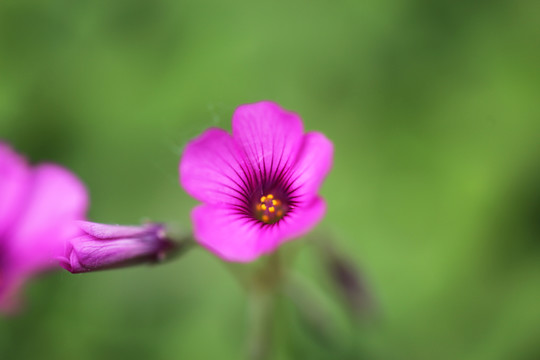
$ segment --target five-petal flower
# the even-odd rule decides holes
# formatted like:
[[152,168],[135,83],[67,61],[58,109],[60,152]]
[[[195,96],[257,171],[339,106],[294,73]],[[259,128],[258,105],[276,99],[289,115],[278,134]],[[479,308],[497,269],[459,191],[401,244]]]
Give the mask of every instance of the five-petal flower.
[[192,211],[195,238],[204,246],[225,260],[244,262],[251,261],[263,254],[271,252],[284,242],[304,234],[319,222],[325,213],[325,202],[317,195],[320,185],[331,168],[333,156],[333,145],[323,134],[316,132],[304,133],[301,118],[296,114],[285,110],[275,103],[265,101],[241,106],[236,109],[232,121],[232,136],[222,129],[212,128],[186,145],[180,164],[180,183],[191,196],[204,203]]

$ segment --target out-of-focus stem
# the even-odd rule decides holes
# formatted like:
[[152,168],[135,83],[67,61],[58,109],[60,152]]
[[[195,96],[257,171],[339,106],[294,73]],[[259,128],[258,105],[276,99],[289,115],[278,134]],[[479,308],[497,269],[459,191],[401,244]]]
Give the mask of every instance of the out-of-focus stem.
[[181,238],[175,239],[169,236],[167,237],[171,242],[172,246],[171,246],[161,253],[155,259],[157,263],[168,262],[176,259],[183,255],[188,251],[197,246],[196,241],[190,236],[185,236]]
[[250,360],[264,360],[269,358],[271,352],[272,336],[272,323],[275,305],[275,297],[281,284],[283,273],[278,251],[269,256],[264,266],[255,273],[249,284],[249,310],[248,319],[249,323],[248,332],[248,355]]
[[298,273],[289,273],[282,290],[285,295],[294,303],[302,316],[314,330],[328,340],[332,340],[336,329],[334,321],[331,315],[325,306],[325,301],[322,300],[320,294],[316,294],[308,285],[309,280]]
[[272,321],[274,309],[274,293],[265,291],[253,291],[249,296],[249,308],[248,319],[249,323],[248,328],[248,358],[251,360],[264,360],[269,358],[272,340]]

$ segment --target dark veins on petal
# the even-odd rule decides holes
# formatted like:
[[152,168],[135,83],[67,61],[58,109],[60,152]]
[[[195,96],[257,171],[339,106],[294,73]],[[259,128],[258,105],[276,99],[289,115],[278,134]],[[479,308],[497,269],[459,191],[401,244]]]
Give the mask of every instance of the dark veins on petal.
[[293,176],[293,165],[290,160],[284,161],[284,149],[282,149],[276,165],[274,162],[274,157],[272,157],[269,168],[264,160],[262,166],[242,159],[235,158],[240,171],[231,164],[227,163],[237,176],[240,181],[229,178],[235,185],[235,187],[228,187],[236,194],[232,196],[240,202],[236,204],[232,204],[239,215],[250,222],[254,222],[262,227],[274,225],[292,213],[298,204],[298,196],[295,194],[299,188],[294,186],[296,180]]

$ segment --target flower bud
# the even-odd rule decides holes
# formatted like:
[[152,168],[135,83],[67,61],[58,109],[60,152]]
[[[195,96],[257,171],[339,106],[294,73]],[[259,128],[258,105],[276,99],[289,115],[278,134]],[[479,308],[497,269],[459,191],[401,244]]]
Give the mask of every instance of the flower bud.
[[79,273],[114,268],[148,262],[156,262],[161,260],[165,257],[166,253],[174,248],[175,244],[166,238],[163,225],[154,223],[141,226],[131,226],[109,225],[81,221],[77,224],[84,234],[73,238],[66,242],[65,256],[59,257],[60,265],[72,273]]
[[333,248],[330,244],[323,244],[321,251],[328,274],[334,285],[354,314],[360,318],[370,315],[374,310],[375,305],[373,301],[372,295],[362,273],[358,269],[356,264]]

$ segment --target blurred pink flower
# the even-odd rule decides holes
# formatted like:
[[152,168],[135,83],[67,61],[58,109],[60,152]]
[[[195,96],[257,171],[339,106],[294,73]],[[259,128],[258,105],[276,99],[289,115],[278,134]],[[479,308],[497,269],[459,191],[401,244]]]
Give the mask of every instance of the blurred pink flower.
[[59,257],[61,266],[73,273],[78,273],[106,269],[147,262],[157,261],[164,257],[166,252],[173,249],[174,244],[166,238],[163,225],[157,224],[149,224],[142,226],[131,226],[109,225],[81,221],[77,223],[84,234],[68,240],[64,256]]
[[333,158],[333,144],[322,134],[314,131],[304,134],[301,118],[296,114],[285,110],[271,101],[238,106],[232,118],[232,136],[224,130],[215,128],[209,129],[187,145],[180,163],[180,183],[189,194],[205,204],[197,206],[192,212],[195,238],[204,246],[225,260],[243,262],[252,261],[261,255],[274,251],[281,243],[306,233],[320,221],[325,212],[325,203],[316,193],[331,167]]
[[75,176],[62,167],[52,164],[41,164],[31,168],[22,156],[17,154],[7,145],[0,142],[0,311],[14,310],[17,305],[16,293],[28,278],[42,271],[58,266],[55,257],[63,251],[65,240],[79,232],[73,221],[84,218],[87,206],[87,195],[85,187]]

